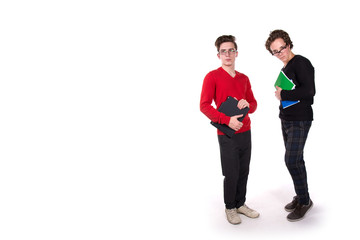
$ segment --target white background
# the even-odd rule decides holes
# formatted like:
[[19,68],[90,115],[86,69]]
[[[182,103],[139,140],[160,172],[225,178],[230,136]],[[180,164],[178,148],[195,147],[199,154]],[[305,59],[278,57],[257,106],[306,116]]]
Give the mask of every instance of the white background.
[[[224,1],[105,1],[14,1],[1,1],[0,9],[0,239],[239,239],[245,237],[271,239],[333,236],[338,237],[352,236],[356,231],[359,174],[357,169],[359,158],[357,153],[359,129],[358,124],[358,60],[360,36],[357,24],[360,20],[356,1],[345,0],[341,1]],[[253,151],[248,185],[247,204],[262,213],[260,218],[254,220],[243,217],[243,224],[232,226],[226,221],[222,196],[222,177],[216,131],[198,108],[203,78],[208,72],[220,66],[214,43],[217,37],[224,34],[231,34],[237,37],[239,54],[235,68],[249,76],[258,105],[257,111],[252,115]],[[314,121],[305,150],[305,154],[310,192],[315,206],[302,222],[288,223],[283,207],[294,195],[291,180],[283,161],[284,151],[278,115],[278,102],[275,98],[273,84],[282,65],[280,61],[269,54],[264,46],[269,33],[275,29],[285,29],[290,35],[294,44],[293,52],[309,58],[316,70],[316,93],[314,107]]]

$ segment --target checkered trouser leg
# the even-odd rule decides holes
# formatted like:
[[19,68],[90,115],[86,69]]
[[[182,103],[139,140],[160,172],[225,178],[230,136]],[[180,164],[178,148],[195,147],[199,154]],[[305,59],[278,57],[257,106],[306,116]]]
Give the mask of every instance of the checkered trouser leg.
[[307,178],[307,174],[304,160],[303,155],[305,143],[311,126],[312,121],[288,121],[282,120],[282,129],[286,152],[285,153],[285,162],[294,184],[295,191],[299,199],[300,204],[308,204],[309,198],[310,200],[308,189]]

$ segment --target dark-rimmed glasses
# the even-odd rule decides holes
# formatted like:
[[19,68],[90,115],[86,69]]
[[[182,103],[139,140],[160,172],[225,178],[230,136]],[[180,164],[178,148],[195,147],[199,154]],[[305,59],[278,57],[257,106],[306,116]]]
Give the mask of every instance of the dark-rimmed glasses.
[[280,50],[278,51],[276,50],[272,51],[272,55],[279,55],[285,48],[286,50],[287,44],[284,46],[280,47]]

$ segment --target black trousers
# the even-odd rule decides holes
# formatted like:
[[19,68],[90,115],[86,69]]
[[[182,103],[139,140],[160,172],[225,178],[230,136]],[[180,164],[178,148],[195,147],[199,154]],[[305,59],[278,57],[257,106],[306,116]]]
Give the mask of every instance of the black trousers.
[[230,138],[225,135],[218,135],[218,138],[220,147],[221,161],[222,171],[224,178],[224,202],[227,209],[238,208],[244,204],[246,199],[247,180],[248,180],[249,169],[251,154],[251,132],[250,130],[243,133],[239,133]]

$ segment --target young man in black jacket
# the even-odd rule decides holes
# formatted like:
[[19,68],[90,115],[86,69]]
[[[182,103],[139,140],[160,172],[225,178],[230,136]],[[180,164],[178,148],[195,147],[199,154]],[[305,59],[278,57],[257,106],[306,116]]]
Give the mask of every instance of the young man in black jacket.
[[308,59],[300,55],[296,55],[292,52],[293,44],[288,34],[282,30],[275,30],[270,33],[265,45],[268,51],[282,61],[284,65],[282,69],[284,73],[295,85],[295,89],[291,90],[284,90],[279,87],[276,87],[275,97],[279,100],[300,101],[294,105],[284,108],[280,104],[280,114],[279,116],[281,120],[283,137],[285,145],[285,162],[293,181],[296,195],[290,203],[285,206],[285,210],[292,212],[286,217],[290,221],[296,221],[301,220],[313,205],[308,192],[307,174],[303,154],[305,144],[313,119],[313,113],[312,106],[315,93],[314,72],[314,68]]

